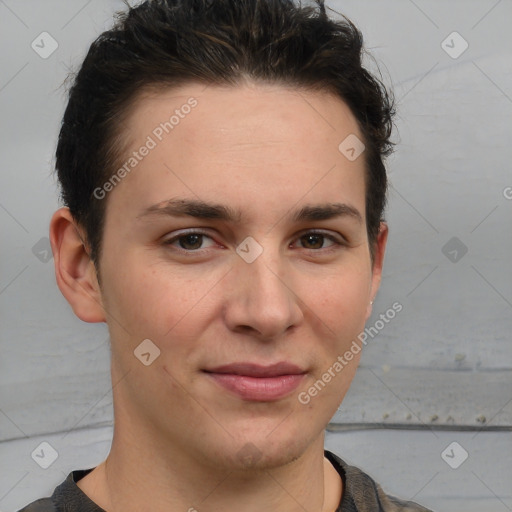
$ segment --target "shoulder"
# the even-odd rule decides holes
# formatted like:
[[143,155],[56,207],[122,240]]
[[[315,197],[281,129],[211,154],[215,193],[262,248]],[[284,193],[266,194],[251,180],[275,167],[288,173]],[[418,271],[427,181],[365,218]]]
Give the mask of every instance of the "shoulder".
[[30,503],[17,512],[105,512],[89,499],[78,487],[76,483],[95,468],[90,469],[72,471],[62,483],[55,488],[51,497],[42,498]]
[[57,512],[53,502],[51,498],[42,498],[27,505],[23,508],[17,512]]
[[432,512],[431,510],[411,501],[405,501],[385,493],[380,486],[372,478],[357,467],[348,465],[341,459],[333,453],[326,451],[326,455],[340,473],[344,483],[344,491],[340,510],[353,510],[359,512]]

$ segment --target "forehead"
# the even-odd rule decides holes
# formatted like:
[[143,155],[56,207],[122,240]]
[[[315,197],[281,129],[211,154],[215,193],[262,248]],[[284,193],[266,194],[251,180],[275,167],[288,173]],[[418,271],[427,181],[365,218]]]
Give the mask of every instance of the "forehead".
[[[355,134],[362,139],[357,122],[349,107],[341,98],[326,90],[315,90],[279,84],[249,81],[235,86],[206,85],[195,83],[190,83],[177,87],[171,88],[155,85],[143,89],[134,97],[127,112],[126,133],[133,135],[142,128],[147,133],[150,129],[159,139],[158,125],[170,123],[170,133],[162,126],[164,134],[182,132],[184,128],[182,121],[188,117],[193,119],[195,130],[200,129],[208,132],[212,136],[233,136],[236,132],[241,138],[245,137],[256,142],[261,139],[267,139],[272,130],[280,138],[285,136],[306,136],[310,139],[324,137],[329,133],[333,136],[333,143],[342,135]],[[216,144],[217,140],[207,139],[202,141],[203,145]],[[302,121],[294,125],[292,131],[289,122]],[[280,131],[282,127],[287,128],[285,132]],[[177,130],[178,125],[182,125],[181,130]]]
[[218,203],[229,202],[242,209],[250,206],[275,210],[290,203],[319,201],[328,202],[364,202],[364,155],[351,161],[339,148],[345,140],[362,140],[357,121],[346,104],[339,98],[325,91],[313,91],[276,85],[248,83],[240,86],[225,87],[190,84],[177,88],[146,91],[133,102],[122,128],[127,140],[127,149],[121,158],[121,166],[131,160],[124,178],[111,197],[123,195],[128,203],[147,207],[174,197],[193,197]]

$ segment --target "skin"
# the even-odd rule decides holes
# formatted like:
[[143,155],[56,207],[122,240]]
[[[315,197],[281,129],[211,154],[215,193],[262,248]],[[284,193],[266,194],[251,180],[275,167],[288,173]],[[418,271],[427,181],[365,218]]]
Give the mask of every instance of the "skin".
[[[77,484],[96,503],[110,512],[137,510],[260,511],[334,511],[340,500],[343,482],[323,455],[324,429],[345,396],[357,368],[360,352],[306,405],[297,400],[300,392],[308,390],[351,345],[363,328],[379,286],[388,228],[382,222],[372,265],[365,224],[364,154],[351,163],[337,148],[350,133],[362,138],[355,117],[340,99],[329,94],[266,84],[247,83],[228,88],[192,84],[139,96],[134,103],[125,130],[129,153],[142,145],[155,128],[192,96],[199,103],[108,195],[100,268],[101,288],[82,231],[65,207],[53,215],[50,228],[58,285],[78,317],[87,322],[106,322],[111,336],[115,428],[111,451],[106,461]],[[283,360],[294,363],[306,372],[298,388],[280,400],[257,402],[243,399],[218,385],[203,369],[242,360],[267,365]],[[225,205],[242,212],[237,222],[143,213],[150,207],[178,197]],[[291,213],[303,206],[342,202],[359,211],[360,220],[348,215],[322,220],[294,222]],[[248,264],[235,250],[248,235],[262,246],[264,253]],[[143,339],[151,339],[161,354],[147,367],[133,353]],[[176,239],[187,228],[201,229],[206,237]],[[325,237],[304,237],[311,230],[321,230]],[[252,461],[242,456],[248,451],[254,454]]]

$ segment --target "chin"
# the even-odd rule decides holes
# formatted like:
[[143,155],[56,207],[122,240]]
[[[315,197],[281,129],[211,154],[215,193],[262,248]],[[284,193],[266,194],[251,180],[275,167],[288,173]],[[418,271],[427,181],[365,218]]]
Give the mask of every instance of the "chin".
[[300,458],[306,451],[312,443],[313,439],[306,437],[304,431],[300,432],[301,438],[291,432],[283,426],[283,433],[288,436],[267,435],[260,433],[230,438],[228,446],[224,446],[224,449],[217,449],[212,455],[216,466],[223,465],[224,469],[232,471],[265,471],[281,467],[289,464]]

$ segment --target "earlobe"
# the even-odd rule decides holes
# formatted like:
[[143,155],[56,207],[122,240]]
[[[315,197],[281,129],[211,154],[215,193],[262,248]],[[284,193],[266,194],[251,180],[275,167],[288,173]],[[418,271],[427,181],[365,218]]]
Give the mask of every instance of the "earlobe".
[[50,223],[50,240],[54,257],[55,270],[57,283],[61,292],[69,303],[77,316],[85,322],[105,322],[105,317],[100,288],[98,282],[95,268],[84,242],[83,230],[76,223],[67,207],[63,207],[55,212]]

